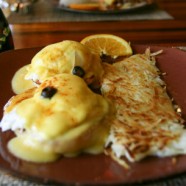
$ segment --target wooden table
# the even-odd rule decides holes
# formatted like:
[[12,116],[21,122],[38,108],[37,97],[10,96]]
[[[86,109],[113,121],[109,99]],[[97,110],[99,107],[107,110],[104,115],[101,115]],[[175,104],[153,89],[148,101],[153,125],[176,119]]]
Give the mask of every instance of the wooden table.
[[49,45],[48,44],[61,41],[61,40],[68,39],[79,41],[86,36],[91,34],[100,33],[106,33],[115,34],[124,38],[134,44],[149,44],[153,45],[176,46],[186,46],[186,0],[157,0],[157,3],[160,8],[167,11],[171,15],[175,18],[171,20],[154,20],[132,21],[118,21],[96,22],[71,22],[49,23],[16,24],[10,25],[13,33],[14,44],[15,44],[15,49]]

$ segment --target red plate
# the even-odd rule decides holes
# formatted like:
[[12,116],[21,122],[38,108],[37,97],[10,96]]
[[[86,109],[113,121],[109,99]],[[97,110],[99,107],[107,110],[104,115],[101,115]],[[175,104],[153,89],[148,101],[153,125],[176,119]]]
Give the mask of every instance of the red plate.
[[[0,133],[0,150],[1,154],[0,159],[0,168],[8,170],[12,174],[16,175],[18,177],[23,177],[30,180],[35,181],[58,183],[66,185],[72,184],[73,185],[113,185],[131,183],[135,183],[144,181],[155,180],[162,178],[166,178],[170,176],[185,172],[186,170],[186,156],[178,156],[175,163],[172,158],[148,158],[138,163],[131,164],[131,170],[126,170],[115,162],[109,157],[103,154],[99,155],[84,155],[74,158],[61,158],[60,160],[53,163],[45,164],[38,164],[26,162],[18,159],[9,154],[6,148],[6,144],[11,135],[10,132]],[[183,113],[183,117],[186,118],[186,88],[185,84],[186,80],[186,53],[174,48],[166,48],[151,46],[152,51],[157,51],[163,49],[164,53],[157,57],[157,64],[162,72],[166,72],[165,81],[166,81],[168,90],[170,94],[181,108]],[[7,101],[13,94],[11,87],[11,80],[15,72],[24,65],[30,63],[31,58],[42,48],[31,48],[5,52],[0,54],[0,117],[2,117],[3,107]],[[133,46],[134,52],[143,52],[149,46]]]

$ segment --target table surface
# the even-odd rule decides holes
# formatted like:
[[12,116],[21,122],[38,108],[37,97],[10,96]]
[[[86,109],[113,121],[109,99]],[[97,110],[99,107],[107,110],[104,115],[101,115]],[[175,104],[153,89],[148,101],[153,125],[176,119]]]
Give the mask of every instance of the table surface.
[[53,43],[68,39],[79,41],[85,37],[92,34],[101,33],[105,33],[114,34],[122,37],[129,41],[133,44],[149,44],[153,45],[176,46],[186,46],[186,0],[156,0],[157,5],[160,9],[164,10],[172,16],[173,16],[173,19],[151,20],[144,20],[122,21],[106,21],[84,22],[72,22],[34,23],[15,24],[11,24],[10,26],[12,30],[15,49],[35,47],[40,46],[44,46]]

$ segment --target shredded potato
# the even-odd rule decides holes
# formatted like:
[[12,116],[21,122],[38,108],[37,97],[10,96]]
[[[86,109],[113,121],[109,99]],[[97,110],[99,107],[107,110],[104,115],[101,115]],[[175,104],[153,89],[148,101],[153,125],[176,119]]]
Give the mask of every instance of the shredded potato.
[[175,109],[171,99],[167,95],[165,82],[160,77],[161,72],[159,70],[156,66],[155,56],[161,54],[162,50],[151,54],[150,49],[147,49],[145,54],[137,54],[111,65],[109,64],[104,64],[105,73],[102,84],[102,94],[115,106],[116,112],[116,116],[112,122],[110,135],[107,142],[106,147],[112,150],[112,152],[108,151],[109,154],[120,162],[123,157],[130,162],[136,162],[150,155],[155,155],[160,157],[169,156],[177,154],[186,153],[185,147],[182,143],[183,138],[185,138],[186,134],[183,128],[183,120]]

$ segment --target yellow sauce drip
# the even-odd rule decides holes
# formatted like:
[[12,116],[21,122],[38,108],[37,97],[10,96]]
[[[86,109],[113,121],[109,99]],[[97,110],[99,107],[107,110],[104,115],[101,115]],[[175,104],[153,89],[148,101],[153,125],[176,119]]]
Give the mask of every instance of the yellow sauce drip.
[[28,143],[26,143],[25,139],[24,139],[21,137],[15,137],[9,141],[8,146],[9,151],[17,157],[18,157],[24,160],[29,161],[41,163],[50,162],[54,161],[58,159],[59,155],[51,151],[44,150],[41,145],[36,144],[38,143],[33,143],[32,145],[28,145]]

